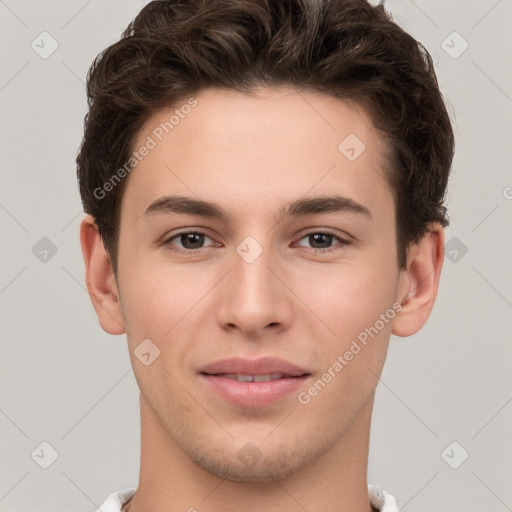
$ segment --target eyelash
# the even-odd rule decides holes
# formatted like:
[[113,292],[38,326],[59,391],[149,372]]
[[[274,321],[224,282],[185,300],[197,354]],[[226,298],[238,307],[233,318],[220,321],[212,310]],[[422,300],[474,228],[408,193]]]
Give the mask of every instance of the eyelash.
[[[347,246],[352,244],[352,241],[343,238],[327,230],[320,231],[311,231],[302,236],[299,240],[300,241],[313,234],[319,234],[328,235],[338,240],[340,244],[332,248],[322,249],[310,249],[315,254],[326,254],[342,249],[343,246]],[[175,234],[171,237],[164,240],[163,245],[167,246],[171,251],[183,254],[187,256],[191,256],[198,252],[202,248],[196,249],[177,249],[172,247],[171,241],[185,234],[199,234],[210,238],[207,233],[199,230],[194,230],[190,231],[183,231]]]

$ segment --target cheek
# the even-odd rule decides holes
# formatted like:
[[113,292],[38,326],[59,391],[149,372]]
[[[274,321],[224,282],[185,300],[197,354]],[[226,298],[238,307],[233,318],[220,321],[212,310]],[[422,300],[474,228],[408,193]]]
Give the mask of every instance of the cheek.
[[185,278],[184,274],[177,269],[164,275],[155,269],[149,269],[145,272],[135,272],[124,280],[122,289],[123,309],[125,321],[129,326],[131,331],[147,337],[163,338],[166,333],[199,301],[203,293],[195,286],[196,282],[192,283]]
[[355,336],[360,332],[371,325],[392,306],[396,284],[397,275],[390,266],[386,268],[369,260],[366,264],[347,264],[326,266],[321,272],[315,272],[314,278],[297,281],[297,288],[303,290],[296,294],[303,298],[310,310],[322,320],[329,332],[341,341]]
[[168,261],[161,257],[152,259],[147,255],[138,255],[132,252],[129,259],[120,271],[121,292],[124,320],[128,335],[128,340],[132,349],[145,338],[151,339],[164,351],[172,350],[175,354],[181,351],[180,344],[192,343],[190,338],[197,338],[192,334],[200,332],[204,322],[199,320],[207,318],[212,319],[211,310],[205,312],[204,308],[214,308],[215,304],[211,303],[212,292],[219,286],[218,282],[226,270],[220,272],[213,267],[203,264],[186,263],[180,264]]
[[[395,313],[392,307],[394,296],[394,275],[390,266],[387,272],[377,266],[365,266],[360,268],[346,266],[319,279],[311,280],[312,285],[308,289],[309,300],[305,301],[323,322],[314,319],[316,327],[310,335],[317,338],[316,348],[320,362],[318,378],[302,397],[304,401],[311,404],[309,411],[329,409],[335,423],[342,425],[356,414],[373,393],[384,364],[391,330],[391,323]],[[306,324],[313,324],[306,320]]]

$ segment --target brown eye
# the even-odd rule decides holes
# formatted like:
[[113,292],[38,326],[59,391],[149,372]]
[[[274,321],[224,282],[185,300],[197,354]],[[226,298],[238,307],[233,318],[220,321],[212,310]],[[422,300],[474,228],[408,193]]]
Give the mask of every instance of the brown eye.
[[[311,246],[315,253],[327,253],[341,248],[346,245],[350,245],[351,241],[344,239],[339,236],[329,232],[325,231],[317,231],[315,232],[311,232],[305,235],[301,240],[307,239],[308,243],[312,245]],[[332,244],[333,240],[337,240],[339,243],[333,247]]]
[[[169,246],[170,249],[177,252],[187,253],[188,252],[193,252],[204,247],[205,238],[210,239],[206,234],[200,231],[185,231],[178,233],[167,239],[164,243],[164,245]],[[182,245],[177,248],[172,247],[178,243]],[[172,241],[177,240],[177,243]]]

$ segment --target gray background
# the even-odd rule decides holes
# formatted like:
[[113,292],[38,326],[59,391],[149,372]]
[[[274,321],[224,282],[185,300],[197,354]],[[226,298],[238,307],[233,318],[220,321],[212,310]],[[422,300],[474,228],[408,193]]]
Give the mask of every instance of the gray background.
[[[146,1],[138,0],[0,1],[0,106],[1,163],[0,220],[2,229],[0,291],[2,343],[0,357],[0,511],[94,511],[113,491],[137,485],[140,443],[138,389],[129,361],[125,336],[113,337],[101,331],[86,290],[78,234],[82,210],[76,183],[74,159],[82,136],[83,117],[86,111],[85,76],[94,56],[113,42]],[[410,338],[392,337],[388,359],[378,387],[372,429],[368,482],[385,487],[404,511],[512,511],[512,447],[511,240],[512,179],[511,172],[512,97],[511,42],[512,1],[387,0],[387,6],[397,22],[430,50],[455,128],[457,147],[448,199],[451,224],[446,233],[448,245],[437,303],[425,328]],[[45,30],[59,43],[56,51],[44,60],[30,45]],[[59,456],[46,470],[39,466],[50,462],[53,449]],[[470,45],[462,54],[463,42],[454,30]]]

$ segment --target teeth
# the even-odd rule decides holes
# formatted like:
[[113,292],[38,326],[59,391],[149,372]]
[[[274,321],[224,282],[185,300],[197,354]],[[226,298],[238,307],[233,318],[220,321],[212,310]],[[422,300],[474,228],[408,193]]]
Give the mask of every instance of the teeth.
[[263,375],[258,375],[253,377],[254,381],[257,382],[267,381],[276,380],[281,378],[285,375],[284,374],[278,373],[271,373],[273,374]]
[[238,381],[245,382],[252,382],[254,381],[253,376],[249,375],[237,374],[233,374],[233,379]]
[[242,382],[259,382],[276,380],[284,377],[284,374],[280,373],[270,373],[272,374],[261,375],[257,375],[231,374],[221,374],[221,376],[234,380]]

